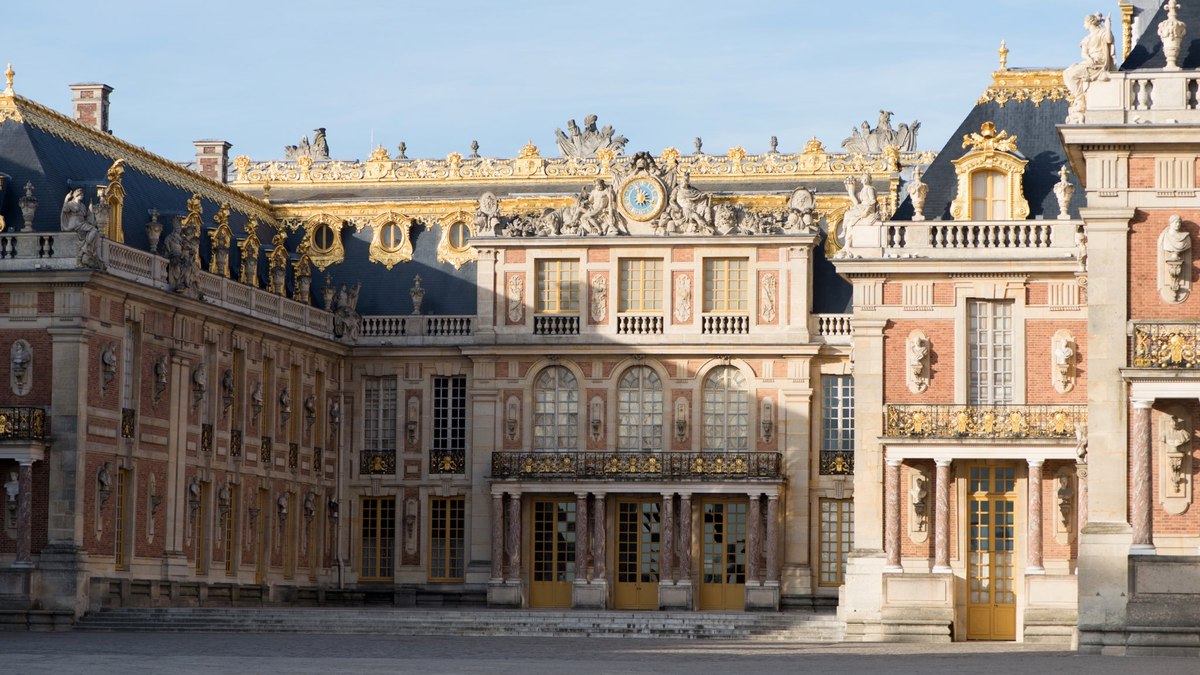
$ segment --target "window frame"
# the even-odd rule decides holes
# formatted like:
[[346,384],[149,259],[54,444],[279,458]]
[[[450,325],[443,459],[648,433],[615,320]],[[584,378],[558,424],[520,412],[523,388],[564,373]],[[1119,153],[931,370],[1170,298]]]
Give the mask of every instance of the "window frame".
[[663,312],[665,289],[664,281],[665,275],[665,266],[663,258],[642,258],[619,258],[618,263],[618,313],[645,314]]
[[[579,411],[580,395],[579,378],[569,369],[561,365],[551,365],[541,370],[533,381],[533,412],[532,451],[577,451],[580,439],[579,426]],[[543,379],[550,373],[556,373],[552,390],[543,386]],[[547,444],[548,439],[554,439],[552,445]],[[564,377],[569,378],[570,383]]]
[[561,258],[547,258],[534,260],[535,292],[535,315],[579,315],[581,308],[582,289],[580,283],[580,273],[581,267],[579,259]]
[[[616,396],[617,406],[617,425],[616,446],[617,452],[662,451],[664,447],[665,398],[661,375],[648,365],[633,365],[625,369],[617,380]],[[636,387],[625,387],[627,378],[634,373],[639,373]],[[636,437],[638,443],[630,444],[625,441]]]
[[[748,379],[740,369],[732,365],[720,365],[707,372],[701,383],[702,452],[747,452],[751,450],[751,412],[750,408],[751,392]],[[719,377],[725,381],[718,387],[710,388],[710,383]],[[741,387],[736,389],[730,386],[732,379]],[[710,392],[721,396],[710,396]],[[730,439],[738,439],[732,444]]]
[[749,257],[712,257],[702,260],[702,311],[706,314],[750,314],[750,296]]

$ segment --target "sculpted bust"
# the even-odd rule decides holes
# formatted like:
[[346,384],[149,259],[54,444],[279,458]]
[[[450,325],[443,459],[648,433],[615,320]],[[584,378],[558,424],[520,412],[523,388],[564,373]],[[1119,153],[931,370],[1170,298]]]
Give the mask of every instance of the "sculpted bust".
[[1190,294],[1192,279],[1192,245],[1190,233],[1183,227],[1181,217],[1177,214],[1171,216],[1167,226],[1158,238],[1158,286],[1162,299],[1169,303],[1176,304],[1184,302]]

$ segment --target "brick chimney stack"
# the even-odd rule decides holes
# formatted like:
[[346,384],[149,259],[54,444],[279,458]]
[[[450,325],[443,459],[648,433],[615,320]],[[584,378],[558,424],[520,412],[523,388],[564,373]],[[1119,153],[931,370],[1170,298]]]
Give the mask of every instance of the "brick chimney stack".
[[103,83],[78,83],[70,85],[73,95],[73,107],[74,119],[79,123],[105,133],[111,133],[109,126],[109,96],[113,88]]
[[231,144],[221,140],[198,140],[193,143],[195,150],[195,170],[202,175],[218,182],[225,183],[227,176],[227,165]]

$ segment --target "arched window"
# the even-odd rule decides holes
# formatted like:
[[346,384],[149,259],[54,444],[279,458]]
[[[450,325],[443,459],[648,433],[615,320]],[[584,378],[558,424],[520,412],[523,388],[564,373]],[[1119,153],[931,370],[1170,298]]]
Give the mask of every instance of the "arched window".
[[661,379],[652,368],[645,366],[634,366],[625,371],[618,384],[618,451],[660,451],[663,447],[663,396]]
[[736,368],[731,366],[722,366],[713,369],[704,380],[702,409],[703,419],[703,450],[708,451],[744,451],[748,449],[748,419],[749,407],[747,386],[744,375]]
[[976,170],[971,176],[971,220],[985,221],[990,220],[1009,220],[1008,203],[1008,174],[1001,170]]
[[566,368],[559,365],[544,369],[536,379],[534,387],[535,406],[534,417],[534,448],[538,450],[576,450],[578,445],[578,387],[576,377]]

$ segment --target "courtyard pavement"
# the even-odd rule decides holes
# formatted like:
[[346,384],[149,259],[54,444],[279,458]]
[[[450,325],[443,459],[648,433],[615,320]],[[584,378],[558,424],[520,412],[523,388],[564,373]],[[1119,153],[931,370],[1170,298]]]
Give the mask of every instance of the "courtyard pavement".
[[539,673],[586,675],[616,673],[622,675],[674,673],[748,675],[787,673],[883,674],[1004,673],[1021,675],[1085,673],[1091,675],[1135,673],[1139,675],[1200,673],[1200,659],[1157,657],[1134,658],[1082,656],[1061,649],[998,643],[963,643],[941,646],[893,644],[817,644],[618,638],[490,637],[486,638],[281,634],[42,633],[0,632],[0,673],[93,675],[157,673],[202,674],[276,673],[332,675],[342,673],[395,673],[520,675]]

